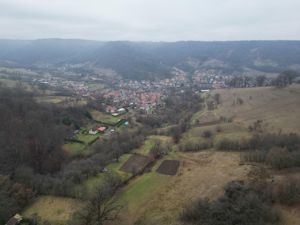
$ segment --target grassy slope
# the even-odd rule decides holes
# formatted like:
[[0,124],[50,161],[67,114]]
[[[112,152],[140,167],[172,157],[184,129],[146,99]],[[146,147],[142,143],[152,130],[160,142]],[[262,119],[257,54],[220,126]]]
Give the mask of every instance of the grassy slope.
[[[197,153],[181,153],[176,155],[176,158],[181,160],[181,167],[179,172],[176,176],[172,177],[160,175],[166,179],[159,180],[158,176],[154,171],[138,178],[128,185],[118,196],[121,202],[127,202],[127,207],[121,212],[121,222],[119,221],[115,224],[155,224],[159,225],[178,224],[178,215],[183,205],[189,203],[191,199],[204,198],[212,199],[223,193],[223,188],[229,181],[238,179],[241,180],[246,179],[248,174],[252,167],[248,165],[239,165],[240,160],[239,153],[227,152],[204,151]],[[218,90],[222,95],[223,102],[218,109],[212,112],[206,111],[196,113],[192,120],[193,128],[184,135],[184,138],[198,138],[204,130],[211,130],[214,134],[214,142],[221,138],[225,137],[235,139],[246,138],[250,135],[247,129],[248,125],[260,118],[270,124],[269,129],[278,128],[283,128],[284,131],[291,131],[300,132],[297,113],[300,109],[299,94],[299,86],[294,86],[283,89],[263,88],[224,90]],[[212,121],[221,116],[230,117],[235,115],[235,120],[231,123],[222,123],[215,125],[197,127],[196,119],[202,122]],[[291,225],[294,221],[298,221],[295,215],[285,213],[285,223]],[[244,99],[244,105],[232,106],[233,99],[237,99],[237,95]],[[217,132],[217,127],[221,127],[221,132]],[[158,188],[153,188],[157,182]],[[290,106],[290,111],[285,109]],[[146,150],[148,145],[146,141]],[[143,148],[141,152],[146,151]],[[252,95],[252,99],[248,98]]]
[[113,172],[114,172],[120,176],[122,180],[126,180],[130,178],[132,174],[124,172],[120,170],[120,169],[125,162],[130,158],[131,154],[123,154],[120,158],[118,162],[115,162],[108,165],[108,169]]
[[63,148],[72,155],[77,155],[82,154],[86,147],[84,144],[78,143],[66,143],[68,144],[64,144]]
[[[257,120],[260,119],[269,124],[268,129],[272,131],[276,131],[280,130],[288,132],[300,132],[300,125],[299,121],[300,109],[300,85],[294,85],[286,88],[278,88],[270,87],[256,88],[234,89],[219,90],[213,91],[221,94],[222,103],[217,112],[220,115],[228,117],[234,116],[236,122],[241,122],[247,126]],[[233,100],[239,97],[245,102],[241,105],[233,105]]]
[[[249,166],[239,166],[239,153],[224,153],[208,151],[199,153],[181,153],[169,158],[176,158],[181,160],[181,166],[180,170],[176,176],[169,176],[158,174],[154,171],[137,178],[122,190],[119,194],[120,203],[127,203],[120,216],[120,220],[114,224],[142,224],[173,225],[178,223],[178,215],[181,210],[183,205],[189,203],[191,199],[195,199],[201,197],[205,197],[214,198],[222,193],[222,187],[228,182],[233,179],[243,179],[249,171]],[[161,163],[159,162],[157,166]]]
[[111,123],[113,124],[118,122],[121,118],[119,117],[114,117],[110,115],[99,111],[93,110],[90,111],[90,112],[93,118],[94,119],[98,121],[101,121],[107,123]]
[[70,97],[62,96],[52,96],[44,95],[46,96],[36,97],[36,100],[39,102],[47,103],[51,103],[56,104],[61,103],[63,102],[71,99]]
[[163,143],[171,142],[172,140],[171,138],[167,136],[157,135],[152,135],[150,136],[149,136],[142,146],[138,149],[137,149],[133,152],[143,155],[148,156],[148,153],[149,155],[151,149],[154,145],[156,140],[158,140],[162,142]]
[[24,217],[28,216],[28,217],[34,214],[36,214],[44,220],[50,221],[51,225],[65,225],[66,223],[70,218],[70,217],[80,204],[80,202],[76,200],[69,198],[58,197],[50,196],[41,196],[35,200],[33,204],[31,204],[27,209],[26,208],[22,214]]

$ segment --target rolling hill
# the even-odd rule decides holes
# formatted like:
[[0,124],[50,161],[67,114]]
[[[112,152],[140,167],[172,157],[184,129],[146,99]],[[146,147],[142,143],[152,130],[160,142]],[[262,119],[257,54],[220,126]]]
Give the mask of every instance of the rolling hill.
[[40,40],[0,40],[0,65],[5,66],[18,67],[45,68],[88,63],[97,68],[108,68],[115,71],[124,78],[129,79],[159,79],[172,76],[172,69],[176,67],[192,75],[196,70],[215,70],[222,74],[235,73],[241,74],[248,70],[264,72],[278,72],[288,69],[300,70],[300,41],[242,41],[220,42],[201,42],[191,41],[167,43],[168,42],[129,42],[123,41],[107,42],[78,40],[56,39],[42,39]]

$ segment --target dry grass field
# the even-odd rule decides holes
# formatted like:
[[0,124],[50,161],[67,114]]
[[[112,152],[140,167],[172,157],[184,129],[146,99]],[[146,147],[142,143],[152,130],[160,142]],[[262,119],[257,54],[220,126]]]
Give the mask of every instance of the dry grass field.
[[32,203],[22,214],[23,216],[28,217],[35,214],[36,215],[44,220],[45,220],[51,223],[49,224],[58,225],[65,225],[66,223],[70,218],[73,213],[77,210],[80,205],[80,202],[76,200],[69,198],[58,197],[52,196],[41,196]]
[[283,225],[298,225],[300,220],[300,205],[291,207],[287,206],[286,206],[279,205],[275,207],[281,212],[282,216]]
[[[230,180],[241,180],[246,178],[252,166],[245,165],[241,167],[239,164],[240,158],[238,153],[229,153],[210,151],[204,151],[197,153],[178,153],[178,158],[182,163],[176,176],[160,175],[147,174],[132,182],[129,186],[124,188],[123,193],[120,195],[122,199],[122,194],[126,195],[133,190],[135,190],[135,198],[142,198],[144,201],[134,201],[134,205],[129,201],[120,216],[120,220],[113,224],[140,224],[173,225],[178,224],[178,215],[184,205],[189,203],[193,200],[200,198],[206,198],[213,199],[219,196],[223,193],[223,188]],[[157,188],[152,187],[154,184],[147,179],[148,185],[151,192],[149,193],[146,187],[140,192],[135,189],[141,185],[140,179],[144,179],[144,176],[151,176],[154,183],[158,179]]]
[[91,110],[90,112],[93,118],[94,119],[98,121],[103,121],[101,122],[107,123],[114,124],[118,122],[122,117],[114,117],[109,114],[94,110]]
[[[247,126],[257,120],[263,120],[269,130],[274,132],[281,130],[285,132],[296,132],[300,133],[300,85],[294,85],[284,88],[267,87],[257,88],[249,88],[216,90],[212,92],[221,94],[221,104],[216,111],[218,115],[226,117],[234,117],[234,121],[243,123]],[[243,104],[237,104],[235,103],[238,98],[243,100]]]

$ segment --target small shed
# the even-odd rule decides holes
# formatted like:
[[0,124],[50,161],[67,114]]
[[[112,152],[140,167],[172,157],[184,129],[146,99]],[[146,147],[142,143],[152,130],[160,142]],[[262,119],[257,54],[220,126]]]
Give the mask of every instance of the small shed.
[[89,129],[89,134],[94,135],[98,133],[99,131],[96,129],[91,129],[90,131]]

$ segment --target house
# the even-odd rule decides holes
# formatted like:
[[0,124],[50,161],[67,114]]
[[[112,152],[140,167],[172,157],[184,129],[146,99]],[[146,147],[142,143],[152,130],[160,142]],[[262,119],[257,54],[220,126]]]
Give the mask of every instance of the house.
[[208,89],[201,89],[201,93],[207,93],[211,90]]
[[22,216],[18,214],[15,215],[15,216],[9,219],[9,221],[4,225],[16,225],[20,224],[20,223],[22,220]]
[[115,113],[116,111],[116,107],[112,106],[107,106],[105,110],[106,110],[107,113]]
[[107,127],[101,126],[102,127],[98,127],[97,130],[99,132],[105,133],[104,132],[106,131]]
[[97,129],[93,128],[90,130],[89,129],[89,134],[94,135],[96,135],[99,131]]
[[120,114],[122,114],[126,113],[126,109],[124,108],[120,108],[116,111]]

